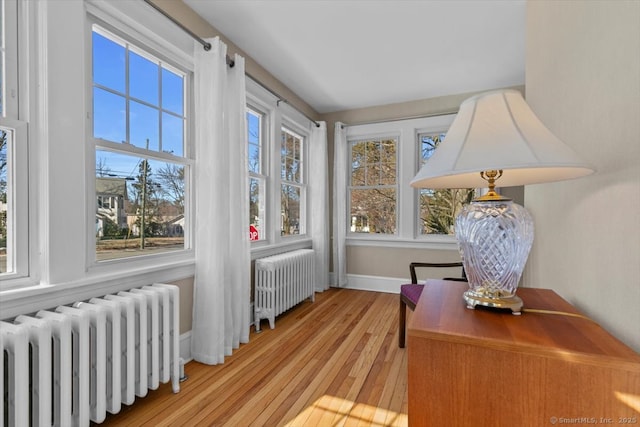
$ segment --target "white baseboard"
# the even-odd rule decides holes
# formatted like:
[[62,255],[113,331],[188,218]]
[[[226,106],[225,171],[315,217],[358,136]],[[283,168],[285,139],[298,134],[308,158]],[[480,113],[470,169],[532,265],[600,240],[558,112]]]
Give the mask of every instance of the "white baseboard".
[[395,278],[375,276],[357,275],[349,274],[347,277],[347,285],[343,288],[371,291],[399,294],[400,289],[400,285],[411,282],[405,278]]

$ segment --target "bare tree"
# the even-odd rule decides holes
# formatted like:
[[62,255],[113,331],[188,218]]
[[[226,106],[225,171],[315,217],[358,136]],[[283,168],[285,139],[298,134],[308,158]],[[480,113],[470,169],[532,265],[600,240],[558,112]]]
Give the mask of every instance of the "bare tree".
[[107,165],[107,161],[104,157],[100,157],[97,159],[96,166],[96,176],[103,177],[111,176],[112,172],[111,168]]
[[184,210],[185,175],[184,177],[185,167],[169,163],[165,163],[165,166],[161,168],[157,171],[156,176],[161,186],[163,195],[174,204]]

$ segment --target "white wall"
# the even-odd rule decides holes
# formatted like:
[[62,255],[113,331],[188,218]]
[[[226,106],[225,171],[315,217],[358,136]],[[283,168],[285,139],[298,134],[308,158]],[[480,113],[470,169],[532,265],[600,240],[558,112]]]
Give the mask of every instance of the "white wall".
[[598,169],[597,174],[579,180],[525,187],[525,204],[534,217],[536,225],[535,241],[525,273],[525,286],[553,289],[635,350],[640,352],[640,1],[529,1],[527,9],[526,98],[533,109],[552,131]]

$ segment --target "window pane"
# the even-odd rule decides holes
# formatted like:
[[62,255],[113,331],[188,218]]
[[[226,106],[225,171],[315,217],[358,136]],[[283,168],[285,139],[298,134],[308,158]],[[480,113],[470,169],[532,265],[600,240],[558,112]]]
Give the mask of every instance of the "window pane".
[[397,154],[396,153],[396,140],[385,140],[380,142],[381,158],[381,162],[388,163],[395,163]]
[[302,146],[302,139],[286,130],[283,128],[282,132],[281,159],[281,178],[289,182],[302,183],[302,162],[301,158]]
[[[420,234],[436,234],[453,235],[455,231],[454,228],[455,219],[464,204],[469,203],[474,196],[474,189],[421,189],[419,193],[419,222]],[[441,143],[445,143],[445,133],[438,133],[434,134],[422,134],[418,137],[420,148],[420,164],[422,165],[430,158]]]
[[138,147],[156,151],[159,151],[159,111],[155,109],[131,100],[130,105],[130,143]]
[[351,150],[352,168],[351,181],[351,185],[356,186],[396,185],[396,140],[381,140],[379,141],[361,141],[352,143]]
[[11,206],[12,186],[9,170],[11,167],[11,157],[9,154],[9,147],[12,143],[12,133],[0,127],[0,273],[8,273],[13,272],[14,267],[11,261],[13,257],[13,246],[11,242],[12,226],[13,218],[10,217],[13,210]]
[[251,111],[247,111],[247,130],[248,152],[248,163],[249,171],[257,174],[261,174],[262,166],[261,156],[262,136],[261,128],[262,116]]
[[395,185],[396,181],[396,165],[395,161],[393,162],[384,162],[380,163],[379,167],[380,171],[380,176],[379,185]]
[[170,111],[179,115],[183,115],[184,107],[184,84],[183,77],[176,74],[164,68],[162,70],[162,108],[165,110]]
[[145,254],[165,252],[184,249],[184,231],[185,227],[184,200],[185,166],[145,159],[137,157],[96,150],[96,260],[124,258]]
[[261,240],[265,239],[263,226],[264,222],[264,204],[263,200],[264,186],[264,180],[254,178],[250,178],[250,233],[253,232],[250,236],[250,240]]
[[281,235],[296,235],[300,234],[300,201],[301,191],[300,187],[289,185],[282,185],[281,204]]
[[155,106],[159,106],[159,86],[158,82],[159,74],[159,65],[135,53],[130,51],[129,54],[129,86],[130,96],[142,100]]
[[122,93],[125,93],[125,47],[93,31],[93,79],[94,83],[101,85]]
[[420,234],[454,234],[454,227],[455,219],[462,208],[463,204],[469,203],[474,197],[474,189],[440,189],[436,190],[428,189],[420,189]]
[[170,114],[164,113],[162,115],[162,151],[178,156],[183,156],[183,149],[184,131],[183,129],[184,121],[181,117],[177,117]]
[[[4,97],[5,99],[5,72],[4,74],[5,66],[5,56],[4,41],[2,41],[0,45],[2,47],[0,53],[0,116],[5,116]],[[0,31],[0,38],[2,35],[4,31]],[[2,21],[0,18],[0,24]],[[0,6],[0,10],[2,9]]]
[[436,148],[444,139],[446,134],[444,133],[433,135],[419,135],[420,144],[421,160],[421,165],[425,163],[433,154]]
[[350,191],[351,221],[350,231],[356,233],[366,233],[395,234],[396,230],[396,193],[395,189],[389,188],[377,188],[373,189],[353,189]]
[[263,166],[262,151],[264,142],[263,139],[263,114],[247,108],[246,112],[247,130],[248,168],[250,175],[250,191],[249,195],[250,199],[249,226],[250,240],[253,241],[265,240],[267,232],[265,219],[266,205],[267,177],[263,175]]
[[94,128],[93,133],[95,138],[99,138],[114,142],[126,142],[126,107],[125,98],[107,91],[94,87],[93,94],[93,105],[94,111],[93,115],[94,121]]
[[356,233],[396,234],[396,139],[390,139],[374,140],[357,141],[351,143],[351,160],[350,217],[350,231]]

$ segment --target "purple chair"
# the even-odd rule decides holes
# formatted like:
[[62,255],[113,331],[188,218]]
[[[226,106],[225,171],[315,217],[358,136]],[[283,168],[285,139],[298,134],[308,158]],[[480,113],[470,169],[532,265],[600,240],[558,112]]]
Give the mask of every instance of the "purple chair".
[[[406,337],[406,308],[409,307],[412,311],[415,310],[416,305],[424,288],[424,284],[417,284],[416,268],[421,267],[437,268],[454,267],[461,267],[464,265],[460,262],[446,263],[428,263],[412,262],[410,266],[411,284],[407,284],[401,285],[400,295],[399,320],[399,347],[404,349]],[[444,280],[461,281],[468,281],[463,267],[461,277],[452,277],[444,278]]]

